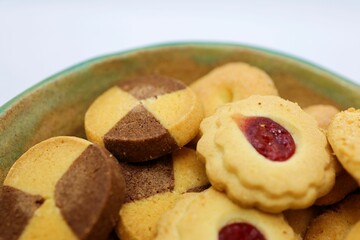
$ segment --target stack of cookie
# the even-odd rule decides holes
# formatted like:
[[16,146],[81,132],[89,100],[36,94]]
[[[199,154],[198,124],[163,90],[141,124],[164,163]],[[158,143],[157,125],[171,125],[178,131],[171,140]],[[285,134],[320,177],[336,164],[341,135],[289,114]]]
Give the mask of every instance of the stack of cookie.
[[0,239],[107,239],[112,229],[121,240],[134,239],[220,239],[224,240],[239,239],[255,240],[308,239],[355,239],[360,228],[360,212],[351,210],[358,205],[358,195],[353,193],[360,182],[360,149],[357,143],[360,138],[360,110],[350,109],[341,112],[332,105],[314,105],[302,109],[298,104],[280,97],[272,80],[264,71],[244,63],[228,63],[215,69],[188,86],[171,77],[156,75],[147,75],[124,81],[106,91],[95,100],[86,112],[84,124],[87,140],[73,137],[55,137],[37,144],[17,160],[7,175],[0,197],[0,217],[6,224],[0,224]]

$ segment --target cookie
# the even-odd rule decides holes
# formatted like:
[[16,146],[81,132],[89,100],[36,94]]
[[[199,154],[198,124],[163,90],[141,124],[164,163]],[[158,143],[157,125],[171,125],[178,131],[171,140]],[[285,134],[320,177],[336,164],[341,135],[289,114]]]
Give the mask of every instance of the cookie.
[[97,98],[88,109],[85,116],[85,128],[86,134],[89,140],[105,147],[118,158],[119,161],[134,162],[140,162],[155,159],[169,153],[183,146],[196,136],[198,132],[200,122],[203,117],[203,113],[201,104],[192,90],[181,82],[172,78],[158,75],[148,75],[125,81],[120,81],[118,85],[111,88]]
[[360,118],[360,110],[355,110],[354,108],[350,108],[335,115],[328,128],[327,135],[328,140],[335,154],[342,165],[351,176],[360,184]]
[[182,193],[189,192],[198,192],[206,189],[209,185],[205,171],[205,167],[203,163],[197,159],[195,150],[187,148],[183,148],[175,151],[172,155],[167,155],[159,159],[152,161],[140,163],[121,163],[124,169],[127,186],[125,203],[120,211],[120,220],[116,229],[121,240],[136,239],[142,240],[153,239],[156,233],[156,224],[162,213],[171,207],[178,199]]
[[31,148],[18,159],[10,170],[4,182],[0,197],[0,218],[2,222],[0,226],[0,239],[58,239],[61,235],[63,239],[106,239],[118,218],[118,213],[124,197],[125,187],[121,168],[115,158],[107,151],[83,139],[72,137],[54,137],[38,144]]
[[[324,196],[323,196],[316,200],[315,205],[330,205],[336,203],[340,201],[344,198],[351,192],[355,190],[358,186],[355,180],[346,172],[333,154],[335,167],[335,176],[336,174],[335,184],[330,192]],[[331,105],[324,105],[320,104],[318,105],[314,105],[304,108],[304,111],[308,113],[318,121],[318,126],[326,132],[329,125],[332,119],[339,111],[337,108]]]
[[198,96],[204,107],[205,116],[209,116],[213,114],[217,108],[223,104],[247,98],[252,95],[278,95],[277,90],[271,78],[262,70],[253,66],[240,62],[233,62],[218,67],[214,69],[206,75],[195,81],[190,86]]
[[211,188],[200,193],[195,193],[184,195],[182,199],[177,202],[174,207],[163,214],[158,224],[158,232],[156,240],[166,240],[170,239],[175,240],[186,239],[222,239],[220,240],[235,239],[280,240],[298,239],[296,235],[291,228],[286,222],[281,214],[269,214],[253,209],[243,208],[229,200],[226,195]]
[[280,212],[287,209],[296,209],[309,207],[318,198],[328,193],[334,184],[335,172],[325,135],[318,127],[316,121],[296,104],[276,96],[252,96],[246,99],[225,105],[219,108],[214,115],[203,120],[200,127],[202,134],[197,146],[197,150],[201,159],[206,162],[206,170],[210,181],[214,188],[220,191],[224,191],[235,202],[246,207],[256,207],[267,212]]
[[338,240],[344,240],[349,231],[360,219],[360,194],[351,195],[337,205],[332,209],[326,211],[312,221],[304,239],[307,240],[323,240],[327,239]]
[[358,240],[360,235],[360,221],[358,221],[350,230],[346,236],[344,240]]
[[339,111],[337,108],[331,105],[328,105],[318,104],[316,105],[312,105],[305,108],[304,107],[304,111],[311,115],[311,116],[315,118],[318,123],[319,127],[325,130],[326,130],[332,119]]

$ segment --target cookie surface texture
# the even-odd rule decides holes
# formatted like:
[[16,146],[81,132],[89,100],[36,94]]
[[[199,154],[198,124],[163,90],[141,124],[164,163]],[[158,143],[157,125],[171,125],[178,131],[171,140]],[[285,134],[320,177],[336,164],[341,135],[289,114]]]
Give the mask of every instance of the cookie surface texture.
[[210,239],[208,240],[227,239],[236,239],[283,240],[298,239],[296,235],[291,228],[286,222],[281,214],[269,214],[253,209],[242,208],[228,199],[225,194],[219,192],[211,188],[199,193],[189,193],[176,203],[175,206],[165,213],[161,218],[158,225],[158,232],[156,240],[170,239],[175,240]]
[[360,195],[358,194],[349,195],[349,196],[331,209],[326,211],[312,221],[304,239],[307,240],[323,240],[327,239],[336,240],[344,240],[349,233],[350,229],[354,227],[360,219]]
[[296,104],[276,96],[253,96],[246,99],[225,105],[217,110],[214,115],[203,120],[200,127],[202,135],[197,146],[197,150],[201,159],[206,162],[206,169],[210,182],[217,190],[226,192],[229,197],[241,205],[248,207],[255,207],[268,212],[278,212],[288,209],[294,209],[305,208],[313,204],[316,199],[330,191],[334,183],[335,173],[334,167],[325,135],[318,127],[316,121]]
[[197,80],[192,84],[190,86],[196,93],[204,107],[205,116],[209,116],[214,113],[216,109],[223,104],[243,99],[253,95],[278,95],[277,90],[271,78],[262,70],[253,66],[240,62],[234,62],[225,64],[214,69],[206,75]]
[[342,165],[353,178],[360,184],[360,110],[355,110],[354,108],[350,108],[335,115],[333,119],[328,128],[327,135],[330,144],[335,154]]
[[120,220],[116,230],[121,240],[148,240],[153,239],[156,233],[156,226],[159,218],[166,210],[173,206],[183,193],[188,192],[200,192],[209,186],[208,180],[206,176],[204,163],[197,159],[195,150],[187,148],[182,148],[169,155],[165,156],[155,160],[141,163],[121,163],[124,170],[127,187],[125,202],[120,211]]
[[125,187],[121,168],[116,159],[107,151],[83,139],[72,137],[54,137],[40,143],[31,148],[18,159],[10,170],[4,182],[0,197],[0,218],[9,224],[0,224],[0,239],[106,239],[118,219],[118,213],[124,197]]
[[183,146],[196,136],[198,132],[200,122],[203,117],[203,112],[201,104],[193,91],[188,87],[179,81],[168,77],[156,75],[148,75],[121,82],[116,86],[112,87],[97,98],[88,109],[85,116],[85,128],[86,134],[89,140],[105,147],[117,157],[119,161],[134,162],[146,161],[160,157],[173,151],[178,148]]

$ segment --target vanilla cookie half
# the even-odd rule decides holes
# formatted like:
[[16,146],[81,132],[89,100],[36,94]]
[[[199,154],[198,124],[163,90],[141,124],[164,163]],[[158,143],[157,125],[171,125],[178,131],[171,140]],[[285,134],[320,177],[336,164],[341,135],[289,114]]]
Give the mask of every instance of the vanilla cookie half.
[[123,167],[125,175],[125,180],[127,185],[125,202],[120,211],[120,220],[116,228],[117,232],[121,240],[149,240],[153,239],[156,233],[156,226],[160,216],[176,202],[184,192],[199,192],[209,187],[209,183],[206,176],[204,163],[197,159],[195,150],[187,148],[181,148],[173,153],[152,161],[137,163],[120,163]]
[[241,62],[233,62],[217,67],[201,78],[193,82],[190,86],[198,96],[204,107],[205,116],[209,116],[214,113],[216,109],[223,104],[243,99],[253,95],[278,95],[277,90],[271,78],[262,70],[254,66]]
[[350,108],[337,114],[336,114],[328,128],[327,134],[328,140],[335,154],[342,165],[351,176],[360,184],[360,110],[355,110],[354,108]]
[[176,203],[174,207],[164,213],[158,224],[158,232],[156,240],[181,240],[202,239],[215,240],[219,239],[223,240],[232,239],[282,240],[293,240],[298,239],[296,235],[284,219],[282,214],[269,214],[253,209],[243,208],[229,200],[226,195],[211,188],[200,193],[191,193],[183,196],[183,198]]
[[89,140],[105,147],[117,157],[119,161],[134,162],[146,161],[160,157],[173,151],[186,144],[197,135],[200,122],[203,117],[203,113],[201,104],[192,90],[180,81],[168,77],[156,75],[148,75],[125,81],[120,81],[118,85],[111,88],[96,99],[88,109],[85,116],[85,126],[86,134]]
[[54,137],[40,143],[31,148],[18,159],[10,170],[1,189],[0,202],[0,238],[9,240],[18,239],[106,239],[118,218],[118,212],[124,198],[125,190],[124,180],[121,168],[116,159],[107,151],[83,139],[72,137]]
[[296,104],[276,96],[252,96],[246,99],[225,105],[219,108],[214,115],[203,120],[201,126],[202,135],[196,148],[200,156],[206,163],[206,170],[210,181],[214,188],[225,192],[233,200],[246,207],[255,207],[268,212],[278,212],[288,209],[294,209],[305,208],[313,204],[316,199],[330,191],[334,183],[335,174],[334,167],[325,135],[318,127],[316,121]]

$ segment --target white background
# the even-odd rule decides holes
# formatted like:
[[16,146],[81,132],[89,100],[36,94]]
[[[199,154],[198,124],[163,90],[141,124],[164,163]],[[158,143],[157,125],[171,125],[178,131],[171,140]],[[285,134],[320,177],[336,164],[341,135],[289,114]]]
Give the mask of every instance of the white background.
[[229,0],[183,0],[173,1],[169,0],[95,1],[66,0],[62,1],[36,1],[0,0],[0,106],[29,87],[57,72],[89,58],[105,54],[153,44],[177,41],[221,41],[248,44],[273,49],[303,58],[333,71],[360,84],[360,1],[356,0],[274,0],[270,1],[262,0],[241,1]]

